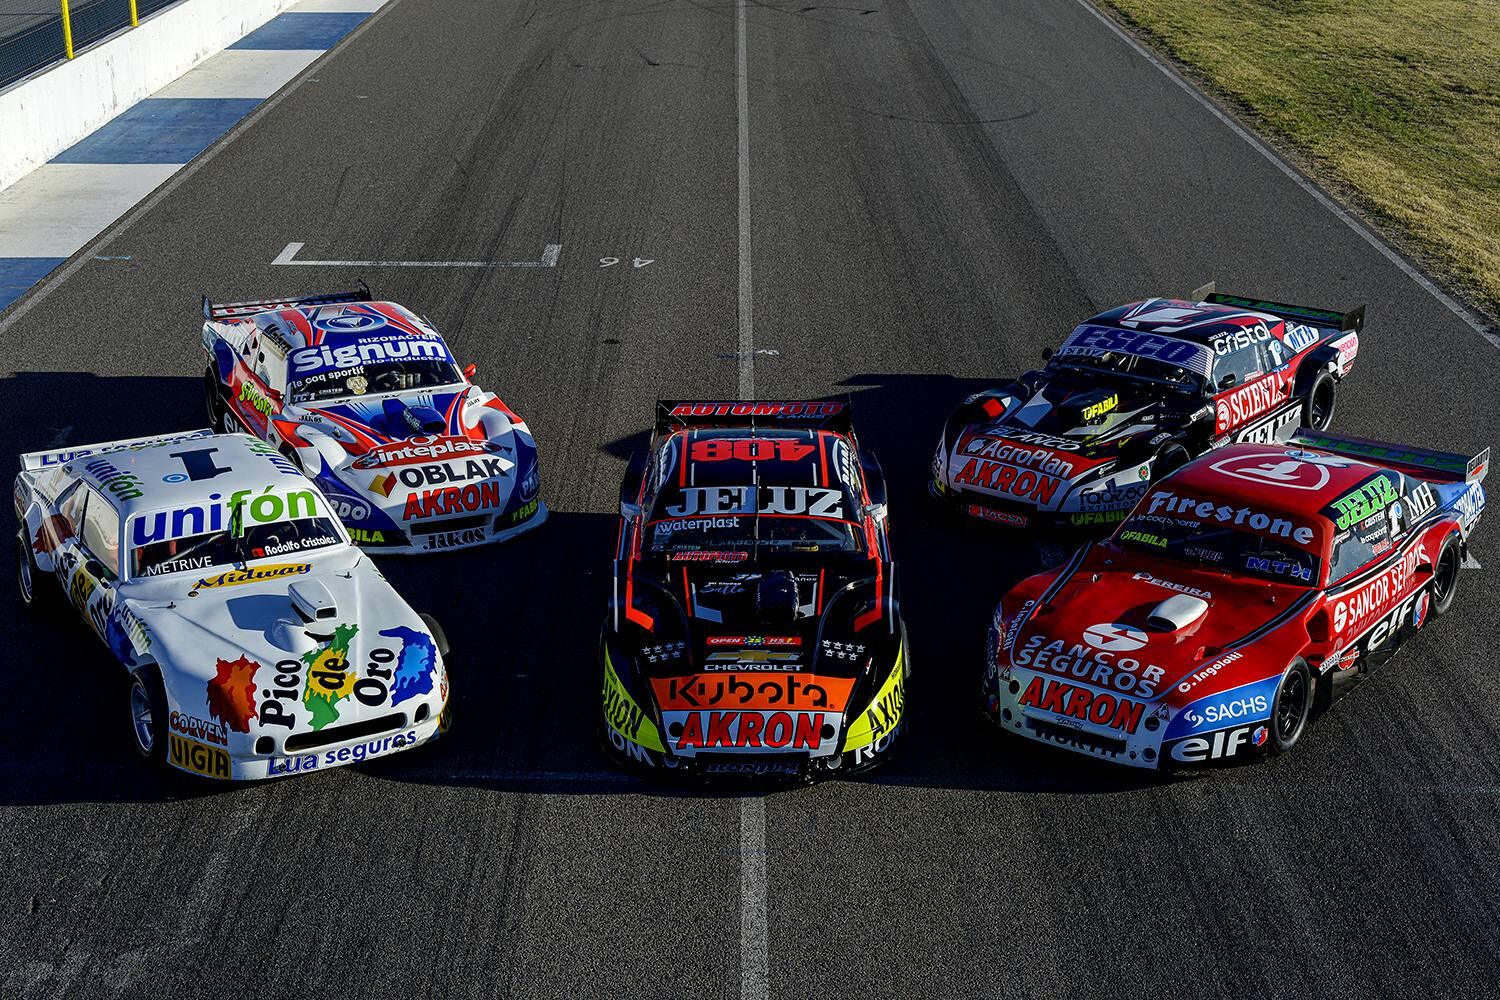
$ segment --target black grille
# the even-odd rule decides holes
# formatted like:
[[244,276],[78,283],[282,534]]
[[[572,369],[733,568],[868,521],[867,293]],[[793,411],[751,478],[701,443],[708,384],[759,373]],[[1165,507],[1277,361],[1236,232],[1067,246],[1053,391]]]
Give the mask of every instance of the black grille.
[[1046,721],[1028,718],[1025,724],[1034,731],[1048,737],[1052,740],[1077,745],[1113,755],[1118,755],[1126,750],[1126,741],[1054,724]]
[[490,520],[490,515],[474,515],[464,517],[448,519],[432,522],[419,522],[411,525],[409,531],[414,536],[448,532],[472,528],[484,528]]
[[408,722],[405,713],[395,713],[389,715],[340,726],[328,727],[315,732],[296,734],[287,738],[284,744],[285,752],[292,753],[315,749],[404,728]]

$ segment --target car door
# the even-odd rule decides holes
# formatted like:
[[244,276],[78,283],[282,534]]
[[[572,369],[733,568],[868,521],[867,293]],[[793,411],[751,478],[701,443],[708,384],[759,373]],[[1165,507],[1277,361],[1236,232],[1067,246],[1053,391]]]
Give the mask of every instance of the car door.
[[60,545],[57,564],[59,579],[69,600],[101,638],[105,638],[108,619],[116,599],[120,575],[120,519],[112,505],[86,484],[79,483],[65,492],[58,509],[69,524],[71,535]]
[[271,417],[280,411],[282,402],[282,388],[277,387],[284,379],[284,363],[258,329],[247,338],[230,378],[229,404],[242,424],[253,434],[265,440],[273,440]]
[[1289,402],[1292,389],[1291,368],[1283,362],[1270,341],[1259,341],[1238,346],[1215,358],[1213,369],[1213,386],[1217,435],[1240,440],[1246,431]]
[[[1425,588],[1431,574],[1420,572],[1427,559],[1419,533],[1411,532],[1411,520],[1403,502],[1390,503],[1356,524],[1348,524],[1332,540],[1327,606],[1334,653],[1345,653],[1341,666],[1348,667],[1353,657],[1388,651],[1408,626],[1418,627],[1425,622],[1427,597]],[[1384,471],[1371,479],[1385,479],[1389,485],[1377,495],[1401,496],[1403,484],[1398,473]],[[1360,489],[1374,493],[1366,484]]]

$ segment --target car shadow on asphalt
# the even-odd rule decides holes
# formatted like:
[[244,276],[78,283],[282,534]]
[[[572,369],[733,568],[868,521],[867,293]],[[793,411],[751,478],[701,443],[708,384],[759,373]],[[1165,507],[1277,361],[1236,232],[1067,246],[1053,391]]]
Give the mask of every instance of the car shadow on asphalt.
[[[597,693],[597,643],[608,591],[617,520],[613,514],[554,511],[546,524],[502,545],[425,558],[380,557],[381,569],[414,608],[435,614],[450,638],[455,727],[435,744],[354,767],[382,781],[555,794],[733,795],[759,792],[757,788],[687,786],[630,777],[615,770],[593,743]],[[978,687],[987,621],[1002,593],[1022,578],[1065,559],[1076,539],[1046,541],[959,520],[929,499],[925,487],[938,432],[950,409],[966,395],[995,382],[917,375],[874,375],[846,379],[862,444],[879,455],[888,480],[892,530],[914,670],[908,697],[908,734],[888,765],[854,781],[872,785],[1030,792],[1113,793],[1161,779],[1002,737],[978,719]],[[0,603],[0,635],[9,653],[7,696],[13,721],[0,732],[0,805],[80,801],[154,801],[201,797],[225,788],[185,776],[153,773],[135,758],[129,742],[124,671],[78,621],[34,623],[13,596]],[[8,453],[185,429],[203,425],[200,383],[189,378],[102,378],[84,373],[20,374],[0,382],[13,413],[48,414],[46,419],[0,423],[0,451]],[[644,431],[599,447],[621,461],[648,440]],[[6,503],[0,525],[13,537],[16,519]],[[322,778],[300,778],[314,795]]]

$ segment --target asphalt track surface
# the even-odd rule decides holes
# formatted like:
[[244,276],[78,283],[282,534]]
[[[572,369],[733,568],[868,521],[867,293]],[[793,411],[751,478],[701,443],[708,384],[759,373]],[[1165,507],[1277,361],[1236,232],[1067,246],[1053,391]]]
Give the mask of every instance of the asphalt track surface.
[[[1500,687],[1492,571],[1465,573],[1457,609],[1334,706],[1291,755],[1255,767],[1158,780],[995,739],[974,717],[985,618],[1006,586],[1063,552],[935,517],[922,488],[937,426],[964,393],[1020,370],[1096,308],[1201,284],[1333,308],[1369,303],[1369,326],[1335,426],[1352,433],[1459,448],[1500,443],[1491,388],[1500,377],[1500,354],[1074,0],[747,6],[744,40],[754,313],[754,392],[763,399],[850,392],[863,438],[885,462],[915,665],[906,753],[869,779],[759,796],[678,791],[615,776],[591,745],[597,627],[605,594],[617,482],[660,397],[734,397],[740,389],[738,136],[735,3],[506,4],[396,0],[74,270],[60,272],[14,323],[1,318],[0,453],[202,425],[197,299],[371,285],[429,315],[538,434],[552,521],[513,545],[384,566],[413,604],[438,613],[454,645],[458,717],[452,740],[366,765],[258,786],[206,789],[148,773],[129,756],[121,672],[83,630],[34,629],[11,600],[0,614],[6,665],[0,747],[0,996],[752,996],[1493,995],[1500,905]],[[293,240],[323,260],[537,260],[545,244],[563,246],[555,269],[270,267]],[[1478,560],[1500,561],[1496,526],[1480,525]]]

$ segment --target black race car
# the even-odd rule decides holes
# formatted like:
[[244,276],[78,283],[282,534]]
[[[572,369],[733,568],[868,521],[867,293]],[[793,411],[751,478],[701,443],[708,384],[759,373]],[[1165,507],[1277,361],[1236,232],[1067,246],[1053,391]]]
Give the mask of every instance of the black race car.
[[846,401],[736,402],[660,402],[650,448],[633,456],[621,489],[621,520],[610,609],[601,640],[601,728],[605,750],[622,764],[663,773],[807,780],[862,771],[884,761],[903,728],[908,659],[887,541],[885,483],[875,456],[859,451]]
[[1013,526],[1109,524],[1123,519],[1150,484],[1209,449],[1233,442],[1270,442],[1300,426],[1323,431],[1333,418],[1337,385],[1355,363],[1365,307],[1344,313],[1215,293],[1212,284],[1193,293],[1193,301],[1153,299],[1112,308],[1080,324],[1056,351],[1044,350],[1045,368],[1025,373],[1008,386],[969,396],[949,418],[933,459],[931,493],[971,517]]

